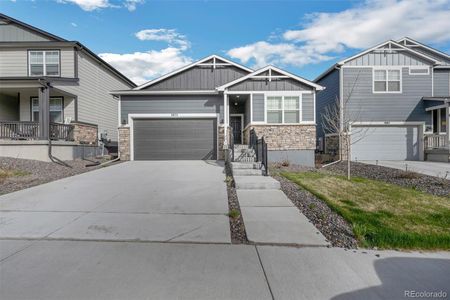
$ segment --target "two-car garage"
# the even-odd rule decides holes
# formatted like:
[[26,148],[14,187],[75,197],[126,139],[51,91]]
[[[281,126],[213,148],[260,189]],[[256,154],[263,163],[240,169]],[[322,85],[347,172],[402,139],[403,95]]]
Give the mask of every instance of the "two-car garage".
[[352,160],[364,161],[365,160],[420,160],[421,142],[421,135],[420,126],[414,125],[385,126],[382,125],[378,126],[356,126],[352,127]]
[[142,116],[132,119],[132,124],[131,149],[134,160],[205,160],[217,158],[217,117],[151,117]]

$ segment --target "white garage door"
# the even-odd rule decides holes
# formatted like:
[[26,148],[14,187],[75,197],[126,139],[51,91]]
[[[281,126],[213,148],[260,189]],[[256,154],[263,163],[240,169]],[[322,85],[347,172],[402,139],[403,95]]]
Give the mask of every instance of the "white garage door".
[[420,141],[419,136],[419,128],[416,126],[372,126],[370,127],[355,127],[354,132],[353,140],[356,141],[352,146],[352,160],[419,160],[419,145]]

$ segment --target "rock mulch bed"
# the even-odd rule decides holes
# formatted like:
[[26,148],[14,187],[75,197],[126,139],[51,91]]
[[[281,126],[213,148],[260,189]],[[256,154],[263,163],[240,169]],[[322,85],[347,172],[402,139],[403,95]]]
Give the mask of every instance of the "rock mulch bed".
[[[230,212],[229,217],[231,236],[231,240],[233,244],[249,244],[246,233],[242,215],[241,212],[235,187],[231,169],[227,163],[225,169],[226,171],[226,177],[227,189],[228,197],[229,211]],[[238,213],[235,216],[230,213],[232,212]]]
[[99,166],[89,167],[85,167],[92,162],[83,160],[66,161],[73,168],[69,168],[55,163],[32,160],[11,158],[0,158],[0,169],[7,170],[17,170],[24,174],[18,176],[8,177],[0,181],[0,195],[20,190],[34,186],[46,183],[63,178],[79,174],[100,168]]
[[[274,178],[280,182],[282,190],[287,196],[297,207],[314,225],[326,238],[332,245],[332,246],[346,248],[357,248],[357,241],[353,233],[351,226],[338,214],[329,208],[327,204],[309,192],[300,187],[296,184],[281,176],[275,173]],[[305,172],[305,168],[298,167],[296,168],[289,168],[289,171],[293,171],[293,169],[301,169]]]
[[[351,162],[351,170],[352,176],[357,176],[381,181],[402,186],[416,189],[428,193],[439,196],[445,196],[450,197],[450,180],[440,178],[412,172],[407,172],[402,170],[379,166],[355,162]],[[342,175],[346,175],[347,169],[347,162],[341,162],[327,167],[322,170],[327,170]]]

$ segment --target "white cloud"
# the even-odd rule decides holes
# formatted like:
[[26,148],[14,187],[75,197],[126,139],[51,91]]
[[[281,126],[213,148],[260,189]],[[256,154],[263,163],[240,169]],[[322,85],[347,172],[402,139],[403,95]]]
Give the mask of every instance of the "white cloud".
[[108,1],[110,0],[57,0],[58,3],[70,3],[78,5],[80,8],[86,11],[92,11],[104,8],[113,7],[115,7]]
[[286,30],[280,37],[283,41],[279,43],[270,43],[263,41],[232,49],[227,52],[230,56],[240,60],[245,63],[251,60],[258,66],[270,63],[288,64],[298,66],[328,60],[349,48],[354,49],[362,49],[370,47],[389,39],[396,39],[406,36],[428,43],[437,43],[450,41],[450,0],[367,0],[363,4],[337,13],[314,13],[306,16],[305,21],[301,29]]
[[78,25],[74,22],[69,23],[74,27],[78,27]]
[[145,2],[145,0],[125,0],[124,4],[123,5],[130,11],[135,11],[138,4],[144,4]]
[[186,55],[184,52],[190,48],[190,43],[185,36],[179,33],[174,29],[148,29],[139,31],[135,35],[140,41],[159,41],[166,42],[168,46],[160,50],[151,50],[144,52],[124,53],[126,54],[104,53],[98,55],[119,70],[137,84],[142,84],[152,79],[182,67],[193,62],[192,58]]
[[167,29],[161,28],[163,29],[147,29],[139,31],[135,35],[139,40],[146,41],[164,41],[170,44],[170,45],[174,45],[178,46],[184,50],[190,47],[190,44],[185,35],[178,33],[176,29]]

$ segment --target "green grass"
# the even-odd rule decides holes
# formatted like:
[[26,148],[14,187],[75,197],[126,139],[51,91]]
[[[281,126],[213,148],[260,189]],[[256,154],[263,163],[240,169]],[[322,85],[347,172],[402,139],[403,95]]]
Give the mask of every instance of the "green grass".
[[236,209],[231,209],[228,214],[228,216],[234,219],[238,218],[240,215],[239,211]]
[[1,181],[9,177],[13,177],[24,176],[29,175],[29,173],[24,171],[18,170],[0,169],[0,181]]
[[300,173],[282,172],[281,175],[299,185],[327,203],[329,207],[344,217],[352,226],[355,235],[361,247],[397,248],[402,249],[450,249],[450,198],[435,196],[412,189],[379,181],[356,177],[349,181],[344,177],[322,172],[306,172]]

